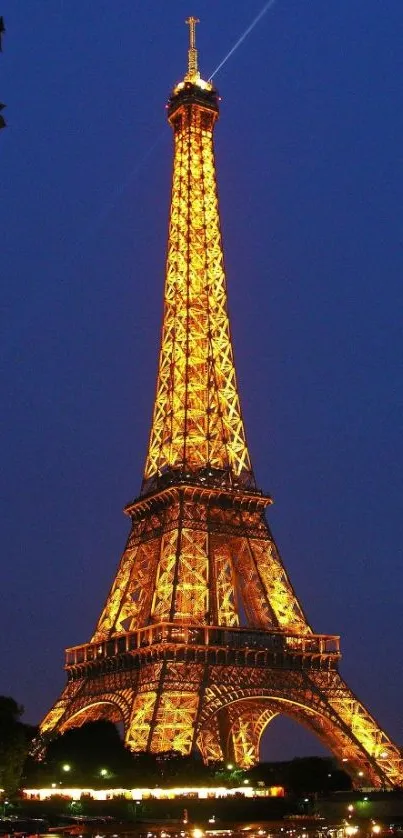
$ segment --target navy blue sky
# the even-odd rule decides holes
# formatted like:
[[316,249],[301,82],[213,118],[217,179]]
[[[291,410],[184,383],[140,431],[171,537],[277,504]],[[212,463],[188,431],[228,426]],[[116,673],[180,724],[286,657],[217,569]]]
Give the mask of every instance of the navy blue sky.
[[[0,219],[2,309],[1,395],[1,544],[0,693],[10,693],[26,706],[26,720],[37,722],[63,687],[63,648],[88,640],[108,590],[126,538],[127,524],[120,508],[138,493],[149,428],[157,364],[171,167],[171,138],[164,111],[167,94],[185,70],[187,33],[183,21],[190,12],[202,18],[198,34],[202,72],[207,77],[265,4],[256,0],[174,0],[2,0],[7,32],[0,61],[0,93],[9,127],[0,134],[1,182]],[[278,0],[215,78],[223,100],[216,132],[217,164],[233,333],[243,409],[258,483],[276,497],[269,518],[290,576],[316,630],[342,634],[343,675],[391,734],[402,744],[402,412],[403,402],[402,331],[402,66],[403,8],[400,0]],[[314,740],[289,723],[275,723],[265,737],[265,755],[278,758],[319,750]]]

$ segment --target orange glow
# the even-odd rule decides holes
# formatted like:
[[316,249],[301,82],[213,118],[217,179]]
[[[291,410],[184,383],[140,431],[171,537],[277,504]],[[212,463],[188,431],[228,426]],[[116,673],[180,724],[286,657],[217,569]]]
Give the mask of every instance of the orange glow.
[[[168,119],[174,133],[174,158],[164,297],[164,311],[155,400],[141,494],[125,508],[132,526],[121,561],[91,641],[66,651],[67,686],[41,724],[41,735],[57,733],[98,718],[123,723],[126,744],[134,751],[191,753],[197,747],[206,763],[217,759],[246,769],[258,762],[261,735],[277,714],[285,714],[309,728],[348,768],[355,783],[383,787],[403,786],[403,761],[399,750],[339,675],[339,637],[314,634],[292,586],[264,515],[272,500],[256,488],[240,405],[227,307],[227,294],[217,192],[213,138],[219,108],[217,90],[200,77],[195,38],[196,18],[189,18],[190,38],[187,75],[175,88],[168,102]],[[249,796],[254,790],[242,785],[242,793]],[[240,628],[241,614],[249,628]]]
[[264,788],[243,787],[235,788],[229,788],[224,786],[198,787],[184,787],[160,788],[155,787],[130,789],[116,788],[99,790],[86,787],[80,788],[75,787],[67,788],[61,787],[55,788],[51,787],[24,789],[23,796],[27,799],[38,799],[42,800],[61,796],[74,800],[80,800],[82,795],[101,801],[123,796],[129,799],[140,801],[150,799],[173,799],[186,796],[196,797],[200,799],[230,797],[234,795],[248,797],[284,797],[284,787],[276,786]]

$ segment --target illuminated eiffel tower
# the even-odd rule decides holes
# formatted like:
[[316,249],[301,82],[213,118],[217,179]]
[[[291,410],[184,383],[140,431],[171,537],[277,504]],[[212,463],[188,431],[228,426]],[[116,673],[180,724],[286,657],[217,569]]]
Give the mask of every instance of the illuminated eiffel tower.
[[163,327],[155,404],[141,495],[124,509],[131,520],[131,530],[117,573],[90,643],[66,650],[67,687],[41,724],[42,738],[99,718],[123,723],[126,743],[133,751],[200,750],[205,761],[228,759],[245,768],[258,761],[261,733],[277,714],[284,714],[305,725],[327,745],[359,785],[403,786],[403,762],[399,751],[339,675],[339,637],[314,633],[291,585],[264,515],[272,499],[257,489],[247,446],[238,393],[230,334],[213,149],[213,132],[220,108],[216,88],[200,77],[195,39],[196,18],[189,18],[190,38],[188,72],[169,97],[167,115],[174,134],[174,163],[166,271]]

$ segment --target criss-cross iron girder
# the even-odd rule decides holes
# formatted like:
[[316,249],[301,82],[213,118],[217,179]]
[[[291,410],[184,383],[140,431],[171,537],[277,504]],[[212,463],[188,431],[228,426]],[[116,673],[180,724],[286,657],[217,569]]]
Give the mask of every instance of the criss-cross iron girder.
[[237,386],[227,307],[227,297],[216,182],[213,142],[213,129],[217,114],[216,96],[212,93],[201,103],[190,98],[194,85],[188,82],[189,96],[179,93],[171,105],[169,117],[174,133],[174,162],[164,301],[163,327],[154,412],[144,475],[144,485],[146,489],[169,469],[180,469],[188,474],[208,467],[227,471],[234,480],[254,484],[251,463],[246,441]]

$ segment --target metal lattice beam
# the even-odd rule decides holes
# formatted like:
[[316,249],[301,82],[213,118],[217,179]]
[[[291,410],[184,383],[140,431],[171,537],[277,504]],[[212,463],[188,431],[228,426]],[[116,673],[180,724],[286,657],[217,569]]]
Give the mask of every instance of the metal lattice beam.
[[216,107],[185,104],[178,105],[170,119],[174,132],[175,146],[162,337],[155,405],[144,476],[145,484],[171,467],[191,472],[206,467],[228,470],[238,479],[242,474],[251,482],[253,478],[239,401],[227,309],[226,287],[216,184],[213,141],[213,128],[217,114]]

